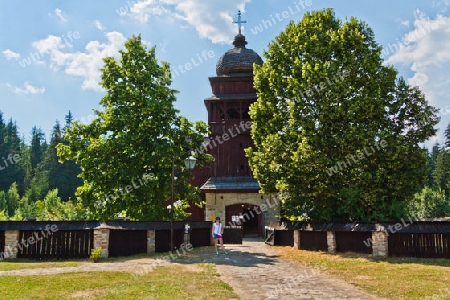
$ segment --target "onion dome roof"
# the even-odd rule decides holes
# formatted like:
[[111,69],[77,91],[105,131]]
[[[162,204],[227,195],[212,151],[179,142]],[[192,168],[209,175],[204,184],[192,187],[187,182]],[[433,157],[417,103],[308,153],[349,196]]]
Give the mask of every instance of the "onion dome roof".
[[217,76],[225,75],[229,75],[239,73],[248,73],[253,74],[253,64],[255,63],[261,65],[263,62],[260,56],[256,52],[251,49],[248,49],[244,46],[248,43],[245,40],[245,36],[239,33],[235,38],[233,44],[235,47],[229,50],[223,55],[219,59],[216,65],[216,72]]

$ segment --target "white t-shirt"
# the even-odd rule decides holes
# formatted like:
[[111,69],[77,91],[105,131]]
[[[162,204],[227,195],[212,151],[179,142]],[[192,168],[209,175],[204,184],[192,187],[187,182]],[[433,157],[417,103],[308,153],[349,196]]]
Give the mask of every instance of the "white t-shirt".
[[221,233],[222,223],[217,224],[216,222],[213,223],[214,229],[213,234],[221,235]]

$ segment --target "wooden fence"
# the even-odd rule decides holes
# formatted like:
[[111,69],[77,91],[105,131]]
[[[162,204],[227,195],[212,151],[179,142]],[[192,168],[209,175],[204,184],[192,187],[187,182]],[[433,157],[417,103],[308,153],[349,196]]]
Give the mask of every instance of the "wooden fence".
[[193,247],[208,246],[211,244],[211,228],[191,228],[190,239],[190,243],[191,243]]
[[[351,252],[367,254],[374,254],[374,244],[381,248],[386,247],[386,256],[395,257],[445,258],[450,258],[450,221],[424,221],[406,222],[402,220],[401,222],[379,223],[304,223],[290,224],[285,228],[266,228],[266,244],[278,246],[295,246],[299,249],[303,250],[343,252]],[[380,233],[385,236],[385,240],[377,238]]]
[[327,239],[327,232],[317,231],[302,231],[301,234],[301,238],[299,242],[299,249],[305,250],[316,251],[326,251],[328,250]]
[[349,252],[363,253],[368,254],[372,254],[372,247],[367,247],[364,242],[372,238],[372,232],[344,231],[335,231],[336,245],[336,252],[342,253]]
[[[108,231],[108,246],[107,251],[110,256],[123,256],[153,252],[165,252],[170,250],[170,222],[94,221],[58,221],[54,222],[32,221],[0,221],[0,258],[9,257],[11,247],[16,248],[17,258],[24,258],[41,260],[46,259],[57,259],[88,258],[91,250],[96,243],[95,233],[104,230]],[[266,242],[272,245],[295,246],[299,249],[320,251],[353,252],[377,255],[374,245],[386,249],[386,256],[424,257],[433,258],[450,258],[450,221],[428,221],[403,223],[305,223],[291,224],[284,228],[266,228]],[[211,245],[211,222],[189,222],[190,228],[190,241],[193,247]],[[233,244],[242,244],[242,228],[227,228],[224,237],[224,243]],[[184,242],[185,233],[184,228],[185,222],[174,222],[174,243],[177,248]],[[8,245],[6,240],[11,239],[11,234],[16,239],[17,243]],[[154,231],[154,241],[149,240],[149,231]],[[380,232],[385,238],[378,242],[376,236]],[[57,229],[50,232],[48,228]]]
[[397,233],[389,236],[389,256],[409,257],[408,256],[427,258],[450,258],[450,234],[446,234],[440,233],[436,234],[430,233]]
[[90,252],[93,245],[93,230],[62,230],[49,234],[44,234],[40,231],[25,230],[20,232],[19,241],[25,241],[18,244],[17,248],[18,252],[17,257],[22,258],[42,260],[51,259],[58,259],[81,258],[89,257]]
[[5,249],[5,232],[4,230],[0,230],[0,252],[4,251],[2,250]]
[[[14,257],[12,253],[16,251],[16,257],[39,260],[58,259],[89,258],[91,250],[96,247],[95,232],[108,231],[107,252],[110,257],[125,256],[153,252],[168,252],[170,248],[170,222],[144,222],[122,221],[27,221],[0,221],[0,259]],[[212,222],[189,222],[192,247],[211,245],[211,230]],[[185,241],[185,222],[174,222],[174,245],[177,249]],[[6,242],[8,234],[13,236],[16,241],[7,246]],[[149,238],[148,231],[154,231],[153,241]],[[99,240],[96,245],[103,244]]]
[[147,230],[112,230],[110,231],[108,252],[110,257],[129,256],[137,254],[146,253],[147,251]]
[[[170,251],[170,230],[157,230],[156,232],[155,245],[156,252],[166,252]],[[174,247],[178,248],[183,242],[183,233],[182,229],[177,229],[175,230],[174,231]]]
[[226,244],[242,244],[243,236],[243,228],[240,226],[226,226],[224,232],[223,239],[223,243]]

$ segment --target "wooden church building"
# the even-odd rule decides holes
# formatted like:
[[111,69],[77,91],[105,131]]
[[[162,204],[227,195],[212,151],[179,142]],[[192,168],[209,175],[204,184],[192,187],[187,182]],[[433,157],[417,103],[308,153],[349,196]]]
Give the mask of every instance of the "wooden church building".
[[272,195],[264,195],[259,193],[260,186],[253,176],[243,149],[254,146],[250,135],[251,121],[249,114],[249,106],[258,99],[253,82],[253,64],[262,64],[262,58],[251,49],[246,48],[247,43],[240,29],[240,14],[239,17],[239,33],[235,37],[233,43],[234,47],[221,56],[216,65],[216,76],[209,78],[212,91],[212,95],[204,100],[208,115],[208,122],[210,133],[205,146],[207,152],[215,158],[201,169],[197,168],[193,171],[195,177],[193,184],[200,187],[206,204],[202,213],[204,220],[213,221],[218,216],[226,226],[235,225],[243,226],[244,236],[262,236],[265,225],[272,221],[277,221],[276,217],[279,213],[278,199]]

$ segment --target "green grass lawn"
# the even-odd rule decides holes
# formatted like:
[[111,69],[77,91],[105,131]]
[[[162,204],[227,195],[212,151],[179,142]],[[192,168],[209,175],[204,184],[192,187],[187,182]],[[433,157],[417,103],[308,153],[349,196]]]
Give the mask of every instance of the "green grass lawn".
[[95,272],[67,273],[55,275],[31,276],[8,276],[0,277],[1,299],[103,299],[239,299],[233,292],[231,287],[221,281],[213,264],[197,264],[195,265],[182,265],[160,266],[145,274],[137,275],[125,272]]
[[445,259],[391,258],[381,259],[374,259],[369,255],[361,255],[352,253],[346,254],[331,254],[320,252],[297,250],[291,247],[275,247],[282,257],[288,259],[295,261],[303,265],[317,268],[319,265],[321,270],[325,273],[344,280],[372,294],[391,299],[450,299],[450,259]]
[[[86,272],[33,276],[0,276],[1,291],[0,299],[142,299],[239,299],[230,286],[222,282],[213,264],[176,264],[161,266],[140,272],[139,268],[134,270],[107,272]],[[297,250],[291,247],[274,247],[282,257],[313,268],[319,268],[324,273],[344,280],[372,294],[389,299],[422,299],[433,300],[450,299],[450,259],[391,258],[383,259],[374,259],[369,255],[349,253],[343,254],[331,254],[320,252]],[[41,268],[59,268],[79,266],[90,260],[85,260],[60,262],[56,261],[41,262],[20,260],[0,262],[0,271]],[[147,258],[161,258],[165,253],[149,255],[143,254],[130,257],[110,258],[101,261],[108,263]],[[196,254],[193,252],[176,259],[186,259]]]
[[15,261],[13,260],[6,260],[0,262],[0,271],[20,270],[24,269],[47,268],[58,268],[71,267],[75,267],[79,266],[82,261],[49,261],[41,262],[34,260],[28,260],[20,259]]
[[[54,268],[75,267],[79,266],[84,263],[89,263],[92,261],[87,258],[85,259],[78,259],[69,261],[49,260],[41,261],[26,259],[7,259],[0,261],[0,271],[6,271],[27,269],[44,268]],[[134,255],[126,257],[118,257],[102,258],[100,262],[124,262],[135,259],[146,258],[152,258],[156,259],[164,257],[168,255],[166,251],[161,253],[146,254],[146,253]],[[204,251],[208,247],[198,247],[193,249],[189,252],[187,252],[182,255],[176,256],[176,259],[179,260],[185,259],[193,256],[200,251]]]

